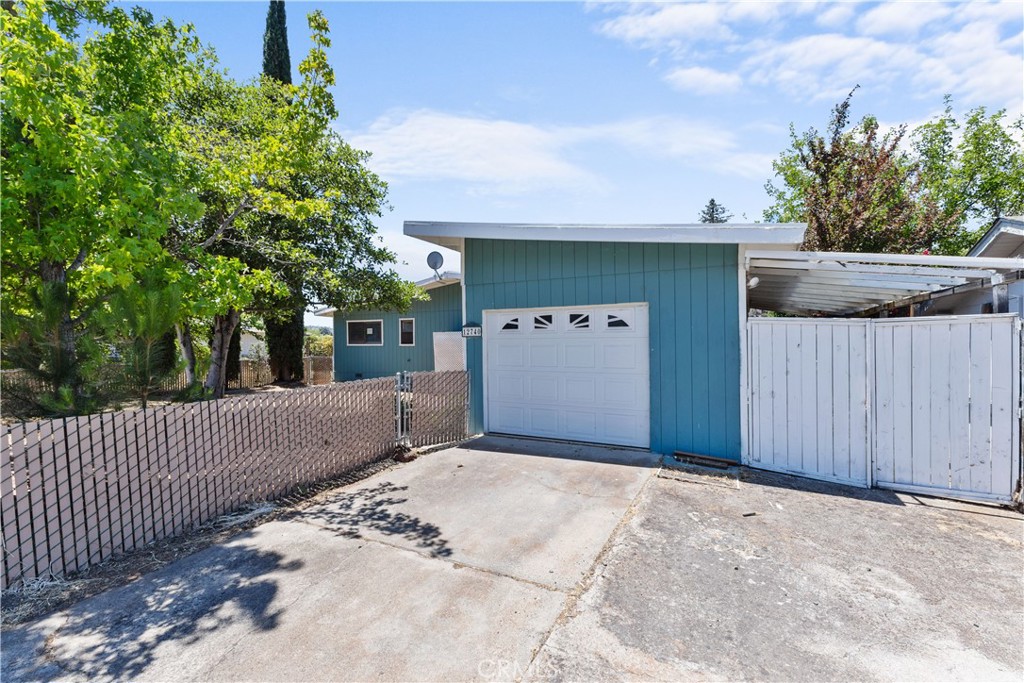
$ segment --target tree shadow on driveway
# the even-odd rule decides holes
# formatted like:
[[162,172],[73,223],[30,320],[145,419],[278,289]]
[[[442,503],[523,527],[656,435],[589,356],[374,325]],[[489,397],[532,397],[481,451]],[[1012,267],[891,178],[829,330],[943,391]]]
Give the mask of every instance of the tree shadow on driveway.
[[[96,678],[123,680],[137,678],[154,663],[158,648],[163,659],[175,649],[192,646],[215,633],[234,626],[239,635],[252,630],[267,631],[276,628],[284,610],[272,606],[279,589],[274,573],[299,571],[305,564],[299,560],[287,561],[281,553],[262,551],[234,543],[229,546],[217,546],[184,558],[127,586],[85,600],[58,617],[4,633],[2,676],[4,680],[51,680],[55,678]],[[52,621],[64,617],[63,623]]]
[[434,524],[422,520],[418,517],[393,509],[408,502],[409,498],[398,495],[410,488],[388,482],[382,482],[375,485],[343,492],[321,506],[296,513],[290,518],[300,519],[348,538],[364,538],[364,532],[375,532],[382,535],[399,537],[425,551],[432,557],[445,558],[453,554],[448,540],[443,538],[441,529]]

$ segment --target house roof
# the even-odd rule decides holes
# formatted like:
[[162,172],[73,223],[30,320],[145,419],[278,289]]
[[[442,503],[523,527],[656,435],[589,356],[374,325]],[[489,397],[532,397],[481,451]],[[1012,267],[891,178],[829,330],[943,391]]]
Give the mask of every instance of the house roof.
[[406,221],[403,228],[406,235],[461,252],[464,239],[469,238],[513,240],[667,243],[743,244],[771,245],[781,248],[794,248],[802,242],[806,223],[690,224],[545,224]]
[[835,315],[852,315],[928,293],[966,285],[984,286],[1001,282],[1024,267],[1024,258],[956,257],[944,256],[810,252],[764,251],[750,250],[745,253],[748,284],[748,302],[751,307],[780,312],[800,314],[824,313]]
[[[426,291],[453,284],[460,282],[462,278],[460,272],[454,271],[444,271],[418,281],[415,284]],[[325,317],[332,317],[338,309],[327,307],[314,312],[314,315]]]
[[969,256],[1008,257],[1024,254],[1024,216],[1008,216],[997,219],[985,234],[971,249],[968,253]]

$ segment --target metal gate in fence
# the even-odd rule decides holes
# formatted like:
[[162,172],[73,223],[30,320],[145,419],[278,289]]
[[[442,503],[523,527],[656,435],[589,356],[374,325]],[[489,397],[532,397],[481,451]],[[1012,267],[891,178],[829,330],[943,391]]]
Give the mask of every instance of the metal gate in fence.
[[976,500],[1011,502],[1021,477],[1021,321],[1014,315],[993,315],[866,320],[828,319],[752,319],[748,323],[749,432],[746,465],[860,486],[873,486]]

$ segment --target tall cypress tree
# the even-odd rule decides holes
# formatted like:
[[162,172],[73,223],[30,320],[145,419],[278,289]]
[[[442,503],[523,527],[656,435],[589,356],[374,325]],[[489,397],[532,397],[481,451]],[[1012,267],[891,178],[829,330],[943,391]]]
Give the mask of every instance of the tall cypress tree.
[[271,0],[267,16],[263,47],[263,73],[287,85],[292,83],[290,58],[287,37],[285,2],[281,0]]
[[[283,317],[270,315],[264,317],[267,347],[271,371],[275,380],[284,382],[302,380],[304,372],[303,356],[305,299],[301,282],[288,282],[290,296],[287,302],[280,302],[291,310]],[[290,58],[287,37],[285,1],[281,0],[271,0],[267,15],[263,47],[263,74],[286,84],[292,83]]]

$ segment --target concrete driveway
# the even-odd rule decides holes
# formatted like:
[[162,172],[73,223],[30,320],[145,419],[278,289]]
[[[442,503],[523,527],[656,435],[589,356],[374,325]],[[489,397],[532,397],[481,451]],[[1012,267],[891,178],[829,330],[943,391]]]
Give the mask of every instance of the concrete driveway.
[[949,505],[762,474],[744,480],[660,471],[651,455],[630,451],[489,438],[431,455],[337,491],[327,502],[264,525],[42,621],[3,633],[3,680],[55,679],[216,680],[877,679],[1022,679],[1022,518],[981,506]]

